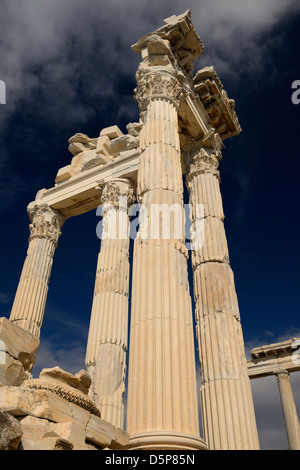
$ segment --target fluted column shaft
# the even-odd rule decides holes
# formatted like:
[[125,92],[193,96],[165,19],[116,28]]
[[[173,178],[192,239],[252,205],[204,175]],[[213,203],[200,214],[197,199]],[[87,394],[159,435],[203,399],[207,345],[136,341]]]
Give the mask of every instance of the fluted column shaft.
[[[224,217],[219,182],[219,174],[217,170],[221,154],[220,150],[200,147],[192,150],[187,156],[188,165],[187,178],[187,185],[192,206],[192,227],[201,221],[204,225],[204,236],[203,243],[192,250],[194,293],[196,309],[196,325],[201,373],[201,397],[203,428],[204,437],[210,449],[258,449],[258,440],[250,382],[248,376],[243,337],[233,273],[229,264],[228,249],[223,221]],[[203,210],[197,210],[197,205],[202,205]]]
[[39,338],[44,315],[50,277],[53,262],[53,258],[59,236],[61,235],[60,228],[63,223],[64,219],[58,211],[53,210],[48,206],[44,204],[39,206],[35,206],[33,211],[28,214],[32,220],[30,226],[31,236],[30,234],[27,256],[24,263],[20,279],[10,316],[10,320],[34,335]]
[[[131,322],[130,332],[127,425],[127,430],[130,434],[132,448],[152,449],[201,448],[202,442],[199,437],[192,312],[187,271],[187,252],[184,242],[183,219],[183,191],[176,100],[180,87],[176,78],[152,67],[151,73],[143,73],[141,69],[137,75],[138,82],[137,97],[140,107],[145,110],[144,123],[140,136],[140,163],[138,175],[138,192],[139,200],[148,215],[148,225],[141,228],[134,247]],[[145,95],[148,97],[147,105],[143,108]]]
[[286,428],[289,445],[290,450],[300,450],[300,429],[298,417],[292,389],[290,381],[290,373],[286,370],[279,370],[276,374],[280,395]]
[[102,418],[120,428],[124,427],[124,408],[123,397],[125,390],[126,356],[128,337],[128,307],[129,285],[129,238],[128,229],[129,221],[127,208],[133,200],[133,187],[130,181],[126,179],[119,179],[109,182],[104,186],[102,194],[103,219],[102,223],[103,229],[101,240],[101,248],[99,252],[93,302],[86,356],[86,366],[92,378],[92,385],[90,391],[92,397],[100,409]]

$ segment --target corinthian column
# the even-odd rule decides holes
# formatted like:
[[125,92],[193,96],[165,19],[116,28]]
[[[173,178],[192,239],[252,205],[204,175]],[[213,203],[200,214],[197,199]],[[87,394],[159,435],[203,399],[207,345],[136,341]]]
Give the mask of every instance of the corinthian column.
[[289,450],[300,450],[300,431],[299,422],[291,385],[290,380],[290,373],[286,370],[279,370],[274,374],[276,375],[278,384],[284,417],[289,445]]
[[136,95],[144,121],[140,137],[140,164],[138,174],[138,196],[148,223],[142,222],[142,227],[134,247],[129,363],[127,414],[127,430],[130,434],[132,449],[199,449],[204,446],[199,434],[192,313],[187,270],[187,251],[184,244],[183,221],[183,192],[177,110],[181,93],[180,75],[170,66],[156,65],[168,63],[168,41],[164,41],[156,36],[148,40],[149,51],[158,51],[154,61],[143,52],[144,62],[140,64],[137,74],[137,85]]
[[129,266],[129,238],[128,229],[129,221],[127,208],[133,202],[134,194],[132,183],[126,179],[118,179],[108,183],[104,186],[101,199],[103,212],[101,244],[98,260],[94,293],[86,357],[86,366],[92,378],[92,384],[90,389],[91,395],[101,412],[101,417],[119,428],[123,428],[124,414],[123,396],[125,391],[126,354],[127,348],[128,326]]
[[[196,306],[196,325],[201,372],[201,396],[203,429],[204,437],[210,449],[258,449],[257,432],[250,383],[248,375],[240,317],[233,273],[230,267],[227,244],[223,221],[224,217],[219,182],[218,164],[222,154],[219,149],[199,146],[190,151],[186,156],[188,166],[187,173],[187,185],[192,206],[192,223],[194,227],[201,219],[204,224],[204,242],[194,246],[192,257],[195,302]],[[203,211],[197,209],[202,207]]]
[[32,222],[29,226],[30,230],[29,246],[10,316],[10,320],[35,336],[39,339],[44,314],[49,282],[52,266],[54,253],[57,246],[58,239],[61,234],[60,229],[64,221],[64,217],[57,211],[52,209],[46,204],[33,206],[35,207],[29,211],[29,216]]

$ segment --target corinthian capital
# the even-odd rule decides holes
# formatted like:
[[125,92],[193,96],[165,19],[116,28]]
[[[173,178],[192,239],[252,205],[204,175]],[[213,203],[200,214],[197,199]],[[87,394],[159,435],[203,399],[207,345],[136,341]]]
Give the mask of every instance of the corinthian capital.
[[186,153],[187,177],[188,186],[193,176],[200,174],[205,174],[210,173],[214,174],[219,179],[219,173],[218,169],[219,163],[222,157],[221,151],[218,149],[213,149],[202,147],[196,147]]
[[127,179],[116,179],[106,183],[103,188],[101,199],[102,204],[106,204],[111,205],[115,207],[121,208],[130,206],[134,201],[135,196],[134,193],[134,189],[133,185],[131,181]]
[[279,369],[275,371],[275,374],[277,378],[278,383],[281,382],[285,381],[289,381],[291,379],[289,378],[290,374],[289,371],[284,369]]
[[61,233],[60,229],[63,224],[65,219],[60,212],[53,209],[46,204],[39,205],[35,205],[28,209],[28,214],[32,223],[29,225],[30,231],[30,236],[29,240],[36,238],[47,238],[52,239],[56,244]]
[[156,70],[149,68],[143,69],[145,68],[140,67],[137,72],[137,87],[135,90],[135,97],[138,102],[141,111],[145,111],[151,99],[160,98],[164,98],[173,102],[178,108],[182,95],[181,75],[177,76],[163,70]]

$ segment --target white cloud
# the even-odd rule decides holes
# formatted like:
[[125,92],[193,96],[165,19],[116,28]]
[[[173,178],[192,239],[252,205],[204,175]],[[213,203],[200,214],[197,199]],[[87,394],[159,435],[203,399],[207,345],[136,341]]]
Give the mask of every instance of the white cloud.
[[62,346],[58,348],[58,341],[53,341],[50,338],[41,342],[37,355],[37,358],[32,373],[34,378],[37,378],[42,369],[58,366],[70,373],[76,373],[85,368],[85,344],[79,341],[73,341],[69,343],[61,342]]
[[[3,1],[0,9],[1,34],[0,54],[1,58],[1,80],[5,80],[7,93],[7,104],[1,108],[0,123],[0,167],[5,166],[5,172],[1,172],[0,193],[7,195],[1,210],[14,198],[13,192],[7,193],[6,177],[10,178],[14,186],[28,191],[28,187],[12,166],[11,149],[7,146],[10,136],[6,134],[11,117],[19,115],[22,107],[27,106],[29,116],[36,114],[43,119],[52,132],[73,122],[77,131],[100,115],[116,121],[106,125],[118,124],[118,118],[128,122],[138,118],[138,108],[133,99],[134,76],[140,58],[129,47],[143,35],[161,26],[164,18],[174,14],[180,14],[190,8],[194,25],[205,46],[204,54],[197,64],[197,68],[204,65],[214,65],[222,80],[230,78],[231,84],[238,83],[243,73],[256,77],[248,83],[247,90],[259,83],[259,75],[263,74],[269,51],[282,48],[284,43],[283,31],[269,39],[268,34],[273,26],[280,23],[284,17],[300,12],[300,3],[296,0],[254,0],[250,2],[245,0],[190,0],[188,5],[182,0],[138,0],[83,1],[77,0],[28,0],[24,2]],[[32,147],[32,158],[43,159],[43,152],[35,149],[37,142]],[[124,96],[123,83],[132,84],[132,94]],[[41,136],[39,143],[42,147],[46,144],[46,137]],[[278,66],[275,62],[272,66],[276,76]],[[26,137],[30,129],[21,129]],[[230,89],[230,94],[234,95],[234,90]]]
[[33,372],[34,377],[38,376],[42,368],[46,368],[53,367],[57,365],[68,372],[75,373],[85,368],[85,354],[88,335],[89,324],[85,320],[85,318],[76,318],[67,311],[59,307],[48,305],[46,306],[45,317],[41,332],[41,339]]
[[[28,0],[24,2],[7,2],[0,11],[2,44],[1,51],[2,73],[6,76],[9,100],[17,100],[20,93],[30,93],[31,88],[44,85],[40,81],[39,72],[44,69],[46,79],[51,83],[64,81],[70,86],[63,101],[76,99],[72,92],[76,83],[86,73],[93,74],[97,64],[102,63],[103,76],[93,77],[96,87],[94,92],[114,95],[116,91],[112,85],[111,79],[115,74],[122,73],[134,75],[137,59],[129,46],[138,40],[140,36],[162,25],[164,17],[184,12],[188,7],[183,0],[168,0],[164,2],[143,0],[112,1],[108,2],[98,1],[60,0]],[[189,4],[195,28],[207,46],[203,59],[218,65],[222,72],[229,72],[231,65],[239,64],[244,68],[262,66],[262,52],[266,47],[260,40],[260,35],[266,33],[286,15],[294,13],[300,9],[299,3],[295,0],[254,0],[250,2],[245,0],[191,0]],[[85,70],[79,70],[78,49],[82,50],[82,55],[88,55],[92,52],[89,63],[84,62]],[[105,82],[105,88],[100,87]]]
[[300,338],[300,329],[293,326],[289,326],[280,333],[275,334],[272,330],[263,330],[260,337],[255,337],[247,340],[245,344],[245,348],[246,356],[249,360],[251,357],[251,350],[254,348],[260,347],[265,345],[277,343],[281,342],[286,341],[293,338]]
[[209,0],[203,0],[199,2],[195,2],[190,10],[196,9],[199,4],[199,14],[206,16],[207,29],[212,21],[221,20],[225,23],[233,25],[237,27],[246,28],[253,30],[259,30],[271,27],[285,14],[300,8],[297,0],[269,0],[253,0],[250,2],[247,0],[215,0],[212,2]]
[[11,300],[9,295],[2,291],[0,291],[0,303],[3,304],[8,304],[10,301]]
[[213,64],[221,77],[225,75],[237,80],[245,72],[249,74],[257,74],[253,82],[253,86],[259,78],[269,60],[268,54],[270,50],[279,49],[283,44],[284,30],[268,39],[271,28],[279,24],[287,16],[292,17],[292,15],[300,11],[300,3],[296,0],[281,1],[277,0],[255,0],[250,2],[246,0],[216,0],[212,2],[208,0],[203,0],[199,2],[192,2],[191,9],[194,24],[206,47],[201,61]]

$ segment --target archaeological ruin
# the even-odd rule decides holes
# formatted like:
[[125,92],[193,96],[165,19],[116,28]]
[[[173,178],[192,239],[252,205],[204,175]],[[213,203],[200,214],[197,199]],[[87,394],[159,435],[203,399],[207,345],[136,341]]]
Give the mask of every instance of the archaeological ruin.
[[[203,45],[187,12],[165,19],[162,27],[142,37],[131,49],[142,57],[136,75],[135,97],[139,108],[138,122],[128,123],[126,135],[115,125],[102,129],[95,139],[79,133],[69,139],[69,149],[72,155],[70,164],[58,170],[53,188],[40,190],[28,207],[30,236],[28,250],[9,319],[0,318],[0,449],[33,450],[152,450],[258,450],[259,446],[250,379],[272,374],[278,377],[290,447],[300,449],[299,423],[288,378],[290,372],[300,369],[291,359],[293,351],[291,343],[259,348],[252,351],[252,359],[247,362],[233,273],[229,262],[218,168],[225,140],[238,135],[241,131],[233,99],[229,98],[213,66],[203,68],[193,73],[194,63],[203,54]],[[31,374],[37,354],[55,251],[67,220],[100,207],[103,211],[103,230],[98,258],[86,351],[86,369],[74,374],[57,367],[43,369],[37,379]],[[141,219],[135,239],[132,260],[129,254],[131,208],[139,204]],[[191,242],[187,249],[183,193],[185,184],[189,195]],[[191,257],[195,308],[193,314],[188,273],[188,257]],[[196,378],[195,348],[198,349],[201,379],[200,394]],[[165,227],[163,218],[167,212],[169,219]],[[130,265],[132,274],[130,291]],[[197,344],[194,339],[194,322]]]

